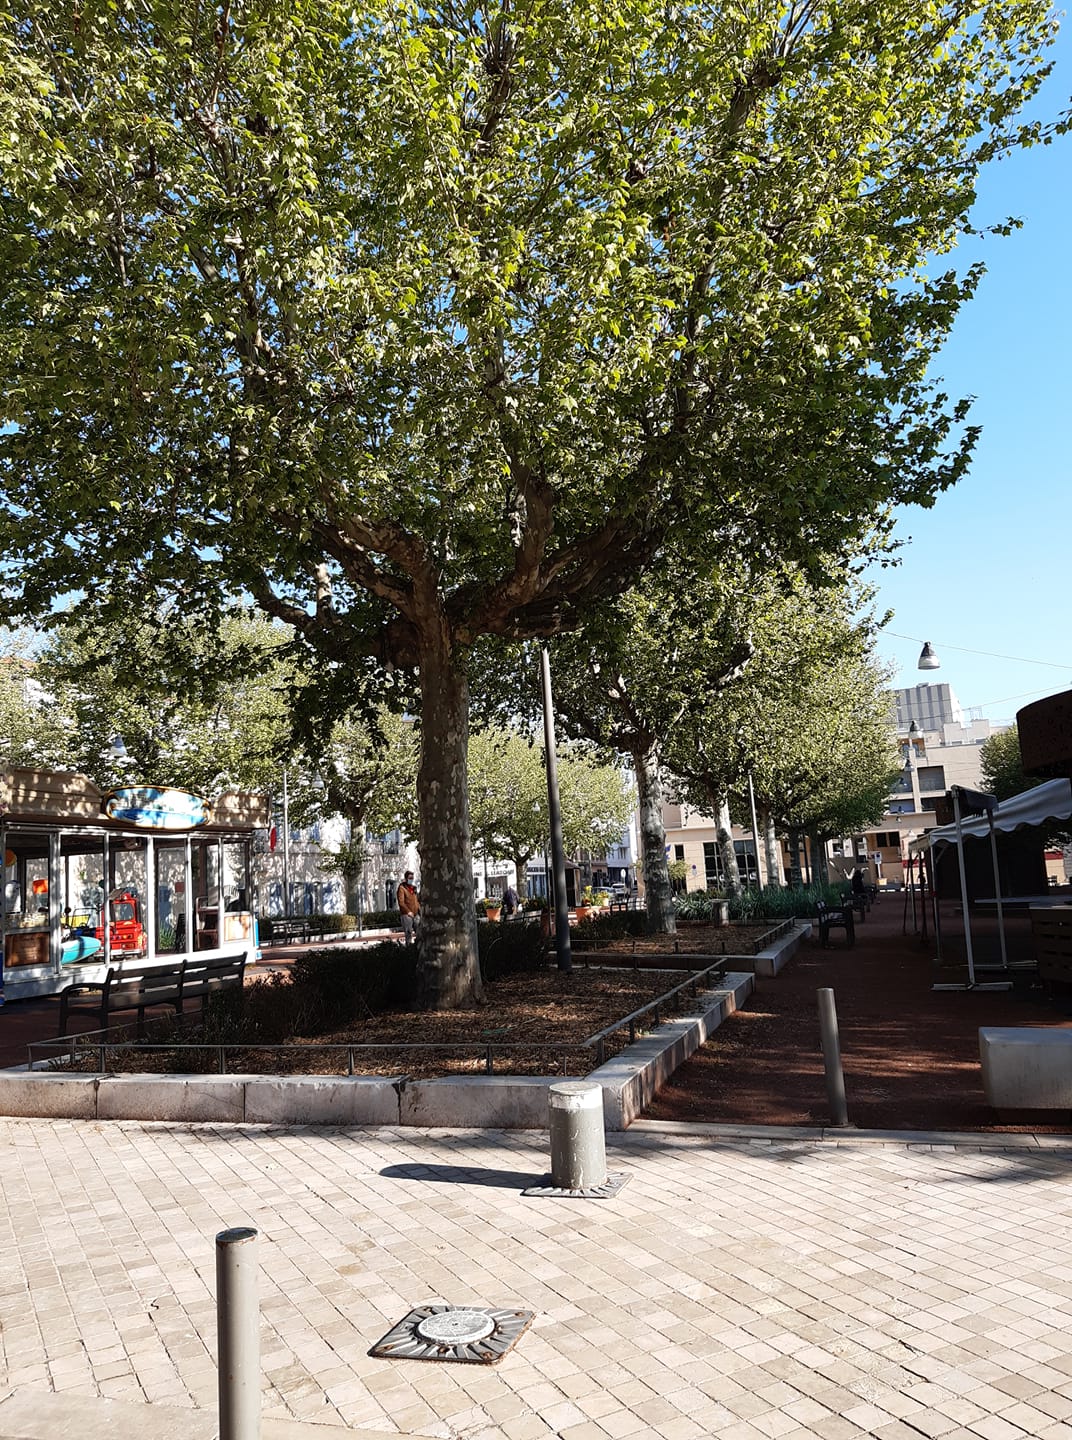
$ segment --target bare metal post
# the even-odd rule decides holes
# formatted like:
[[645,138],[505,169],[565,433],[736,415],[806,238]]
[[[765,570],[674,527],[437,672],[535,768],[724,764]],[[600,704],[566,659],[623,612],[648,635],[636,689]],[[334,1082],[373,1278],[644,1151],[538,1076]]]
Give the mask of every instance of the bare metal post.
[[585,1190],[605,1185],[607,1178],[603,1100],[602,1086],[595,1082],[567,1081],[550,1085],[549,1090],[552,1183],[556,1188],[568,1190]]
[[828,1101],[834,1126],[848,1126],[847,1106],[840,1052],[839,1037],[834,992],[831,988],[822,988],[817,991],[818,999],[821,1041],[824,1060]]
[[541,649],[541,671],[543,715],[552,861],[554,869],[555,929],[558,970],[567,972],[572,970],[572,959],[565,871],[565,858],[557,773],[556,748],[549,657],[546,647]]
[[219,1440],[260,1440],[260,1359],[256,1229],[241,1227],[220,1232],[216,1238],[219,1427]]

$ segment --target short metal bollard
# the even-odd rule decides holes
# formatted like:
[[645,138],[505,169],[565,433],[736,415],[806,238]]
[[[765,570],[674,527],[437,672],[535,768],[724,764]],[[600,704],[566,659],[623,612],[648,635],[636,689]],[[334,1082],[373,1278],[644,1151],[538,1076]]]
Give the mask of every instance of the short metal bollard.
[[817,990],[819,1013],[821,1042],[824,1059],[827,1093],[833,1124],[840,1127],[848,1126],[848,1115],[840,1048],[834,991],[828,987]]
[[216,1237],[219,1440],[260,1440],[261,1427],[259,1313],[256,1229],[241,1227],[220,1232]]
[[565,1190],[586,1190],[606,1185],[607,1175],[602,1085],[587,1081],[569,1081],[552,1084],[549,1089],[552,1186]]

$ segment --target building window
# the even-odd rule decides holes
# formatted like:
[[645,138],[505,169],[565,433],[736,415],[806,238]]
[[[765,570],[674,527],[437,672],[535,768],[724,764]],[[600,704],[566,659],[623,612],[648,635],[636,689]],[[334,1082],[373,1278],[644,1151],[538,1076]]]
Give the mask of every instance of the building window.
[[875,836],[876,846],[878,849],[887,848],[900,849],[900,837],[899,832],[880,832]]
[[929,766],[920,768],[918,772],[919,786],[922,791],[946,791],[946,784],[944,766]]
[[674,849],[674,858],[676,862],[685,860],[685,848],[683,844],[675,844]]
[[[725,873],[719,846],[713,842],[705,842],[703,847],[704,853],[705,885],[709,889],[717,889],[723,886],[725,879]],[[735,840],[734,845],[739,870],[742,882],[747,885],[758,884],[758,868],[753,841]]]
[[922,798],[920,804],[921,811],[934,812],[936,809],[936,799],[932,798]]

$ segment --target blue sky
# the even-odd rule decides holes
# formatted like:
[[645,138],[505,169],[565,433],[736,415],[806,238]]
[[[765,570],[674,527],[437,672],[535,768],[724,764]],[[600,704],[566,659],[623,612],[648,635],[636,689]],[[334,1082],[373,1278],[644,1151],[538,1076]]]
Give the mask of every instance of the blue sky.
[[[952,396],[975,395],[972,419],[984,428],[969,475],[928,510],[912,508],[899,513],[896,535],[907,542],[898,568],[872,571],[879,607],[896,611],[878,646],[879,655],[895,667],[898,687],[929,680],[949,682],[964,706],[978,706],[989,720],[1011,721],[1022,704],[1072,684],[1072,363],[1072,140],[1072,135],[991,165],[980,184],[975,218],[981,225],[1014,214],[1025,223],[1014,235],[960,247],[965,264],[982,257],[988,271],[974,300],[963,309],[936,368]],[[1032,113],[1052,118],[1068,107],[1072,83],[1072,17],[1068,17],[1053,53],[1057,64]],[[932,641],[942,666],[930,674],[916,669],[922,639]],[[963,651],[990,652],[1053,664],[1031,665]]]

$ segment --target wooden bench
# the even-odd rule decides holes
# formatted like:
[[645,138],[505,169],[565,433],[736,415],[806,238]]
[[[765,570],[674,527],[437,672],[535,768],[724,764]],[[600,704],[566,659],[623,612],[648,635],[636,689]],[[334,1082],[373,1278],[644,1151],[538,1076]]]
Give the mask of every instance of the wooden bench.
[[139,1036],[144,1033],[145,1009],[157,1005],[171,1005],[180,1016],[187,1000],[201,999],[223,989],[242,989],[248,952],[223,955],[200,953],[187,957],[175,956],[174,961],[112,968],[105,981],[93,983],[77,982],[61,990],[59,1036],[66,1036],[70,1017],[75,1014],[90,1014],[98,1020],[98,1028],[107,1029],[110,1015],[122,1011],[137,1010]]
[[850,891],[843,893],[843,904],[851,907],[862,922],[866,918],[866,914],[870,907],[870,902],[865,892],[854,892]]
[[833,909],[820,900],[816,905],[816,917],[818,922],[821,945],[825,948],[830,948],[830,930],[836,928],[845,928],[848,947],[854,946],[855,940],[854,910],[851,902]]
[[300,916],[289,917],[269,918],[262,922],[267,933],[263,938],[263,943],[272,944],[291,942],[308,942],[310,934],[309,918]]

